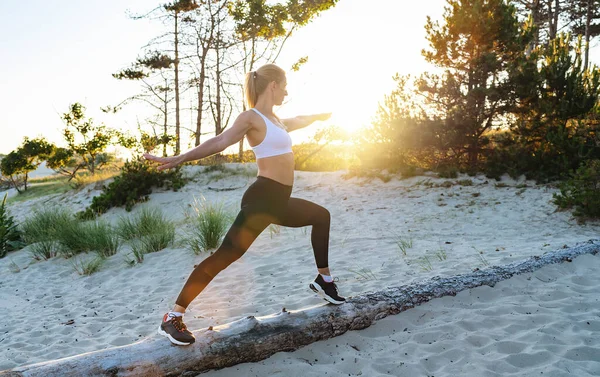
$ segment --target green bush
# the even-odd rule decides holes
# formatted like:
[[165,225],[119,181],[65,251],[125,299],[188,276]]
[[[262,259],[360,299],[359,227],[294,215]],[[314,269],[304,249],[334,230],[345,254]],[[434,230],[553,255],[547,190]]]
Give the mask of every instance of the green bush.
[[91,205],[84,211],[79,213],[78,217],[84,219],[90,219],[109,210],[110,208],[124,206],[127,211],[131,211],[134,205],[141,202],[147,201],[153,187],[164,187],[176,191],[185,185],[186,181],[183,177],[180,169],[172,169],[168,171],[159,171],[144,160],[140,158],[135,160],[126,162],[121,169],[121,174],[115,177],[113,181],[107,186],[103,186],[103,191],[101,195],[94,197]]
[[440,167],[439,167],[437,171],[440,178],[457,178],[458,176],[459,170],[457,166],[448,165],[444,165]]
[[488,178],[494,178],[498,180],[502,174],[506,173],[516,179],[522,174],[528,179],[532,179],[542,183],[558,180],[568,179],[568,172],[576,169],[581,166],[582,162],[598,158],[594,129],[590,126],[573,121],[568,127],[561,125],[548,126],[541,139],[529,139],[510,132],[499,133],[491,138],[493,146],[485,163],[484,170]]
[[574,208],[573,215],[581,219],[590,218],[600,218],[600,160],[590,160],[583,163],[572,176],[571,178],[565,181],[560,184],[560,194],[553,194],[553,201],[561,208],[566,209]]
[[12,216],[9,215],[6,205],[7,194],[6,193],[0,205],[0,258],[2,258],[9,252],[20,248],[24,245],[21,239],[21,234]]

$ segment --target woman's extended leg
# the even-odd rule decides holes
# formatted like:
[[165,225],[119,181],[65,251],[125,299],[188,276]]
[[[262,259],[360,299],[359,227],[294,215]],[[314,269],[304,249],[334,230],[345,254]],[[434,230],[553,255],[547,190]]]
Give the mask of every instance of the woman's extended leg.
[[213,254],[205,259],[194,269],[181,291],[175,303],[181,307],[186,308],[193,299],[200,294],[215,276],[224,269],[243,255],[260,234],[271,222],[273,217],[263,213],[245,213],[243,209],[238,214],[233,224],[225,236],[221,245]]

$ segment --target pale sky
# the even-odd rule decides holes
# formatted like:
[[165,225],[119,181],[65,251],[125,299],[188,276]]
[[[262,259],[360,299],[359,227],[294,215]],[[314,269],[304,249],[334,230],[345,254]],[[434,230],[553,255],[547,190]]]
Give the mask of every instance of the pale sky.
[[[6,154],[18,147],[25,136],[34,137],[43,136],[52,142],[63,145],[61,130],[65,127],[59,116],[68,110],[69,103],[80,102],[87,107],[86,115],[108,126],[132,131],[146,115],[143,106],[129,105],[121,114],[108,115],[101,112],[100,107],[116,104],[131,95],[140,92],[139,84],[115,79],[110,75],[129,66],[141,52],[141,47],[163,31],[159,21],[133,20],[126,15],[127,8],[137,14],[145,13],[161,3],[147,0],[115,0],[91,1],[3,0],[0,4],[0,49],[2,58],[0,62],[0,108],[1,120],[0,153]],[[309,55],[309,60],[299,73],[288,73],[288,103],[276,111],[282,118],[319,112],[334,112],[330,120],[292,133],[294,143],[305,141],[320,127],[332,125],[353,129],[368,124],[376,111],[378,104],[395,86],[392,77],[395,73],[414,74],[433,69],[421,57],[421,49],[427,47],[424,29],[427,15],[440,21],[445,0],[431,0],[416,2],[405,0],[340,0],[337,5],[300,30],[287,42],[277,63],[287,71],[300,56]],[[596,47],[591,54],[592,63],[600,63],[600,52]],[[183,115],[182,124],[190,126],[189,112]],[[183,152],[188,149],[189,142],[186,137],[181,143]]]

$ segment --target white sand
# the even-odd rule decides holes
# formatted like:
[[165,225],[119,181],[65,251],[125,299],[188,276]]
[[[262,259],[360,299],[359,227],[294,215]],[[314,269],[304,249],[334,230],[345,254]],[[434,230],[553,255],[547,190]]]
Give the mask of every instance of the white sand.
[[[573,263],[546,267],[538,272],[511,279],[492,288],[478,288],[451,298],[443,298],[381,321],[370,328],[306,347],[293,353],[280,353],[260,363],[246,364],[206,374],[224,376],[306,375],[308,369],[318,375],[363,375],[450,376],[524,375],[583,376],[600,374],[598,279],[599,257],[582,256]],[[600,234],[600,222],[579,225],[569,212],[557,212],[551,198],[557,188],[503,178],[504,188],[482,176],[458,178],[472,180],[473,186],[427,187],[417,182],[429,181],[435,184],[458,181],[424,176],[386,182],[355,178],[344,180],[342,171],[325,173],[297,172],[293,196],[315,201],[331,211],[330,266],[342,293],[350,296],[384,287],[405,284],[436,275],[446,276],[469,272],[486,264],[501,265],[594,238]],[[33,263],[27,249],[11,253],[0,262],[0,370],[126,344],[155,335],[163,313],[171,308],[192,267],[206,257],[177,247],[146,255],[143,263],[130,268],[123,262],[130,249],[127,245],[104,265],[100,271],[88,277],[79,276],[65,258]],[[191,330],[229,322],[247,315],[264,316],[285,308],[295,310],[323,302],[306,287],[317,273],[310,243],[310,228],[281,228],[279,233],[265,230],[242,258],[216,277],[206,290],[191,303],[185,321]],[[197,178],[180,192],[156,192],[147,205],[160,206],[179,226],[180,234],[185,227],[185,213],[194,197],[222,203],[235,215],[244,190],[255,178],[234,177],[208,182],[218,172],[202,174],[200,167],[187,168],[187,172]],[[24,219],[33,209],[56,204],[80,211],[101,191],[86,189],[79,192],[33,200],[10,207],[17,218]],[[404,257],[396,242],[397,237],[413,241]],[[112,222],[127,213],[122,209],[114,209],[104,216]],[[240,187],[233,191],[216,192],[207,188]],[[22,269],[19,273],[12,272],[11,260]],[[443,250],[447,258],[439,260]]]
[[244,364],[200,375],[213,377],[290,376],[324,375],[331,376],[561,376],[600,376],[600,297],[597,292],[600,285],[600,256],[583,255],[572,262],[547,266],[533,273],[524,274],[499,283],[493,288],[486,286],[461,292],[455,297],[442,297],[397,315],[388,317],[361,331],[352,331],[335,338],[315,343],[291,353],[280,352],[261,362]]

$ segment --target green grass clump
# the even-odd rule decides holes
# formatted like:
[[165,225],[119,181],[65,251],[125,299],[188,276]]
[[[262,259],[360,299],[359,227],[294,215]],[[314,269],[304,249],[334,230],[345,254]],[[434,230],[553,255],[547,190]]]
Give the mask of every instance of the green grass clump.
[[83,275],[88,276],[98,271],[104,262],[106,260],[100,256],[96,256],[91,259],[85,260],[84,256],[80,256],[71,259],[71,264],[73,268],[79,275]]
[[117,226],[116,231],[120,238],[127,241],[131,241],[131,252],[134,258],[133,260],[126,259],[127,264],[131,265],[142,262],[145,254],[162,250],[174,244],[175,240],[175,226],[173,222],[168,220],[160,208],[154,207],[144,207],[137,213],[131,216],[120,218]]
[[84,252],[95,251],[103,258],[116,254],[120,245],[120,241],[110,224],[105,221],[81,222],[69,210],[58,208],[49,208],[36,211],[22,224],[23,238],[30,247],[30,252],[35,260],[46,260],[58,255],[69,258]]
[[433,269],[433,267],[427,255],[424,256],[418,259],[417,263],[419,264],[422,270],[426,272],[434,270]]
[[58,254],[59,246],[57,242],[53,240],[45,240],[32,244],[29,248],[29,252],[34,260],[47,260],[54,257]]
[[200,204],[196,199],[193,206],[194,214],[190,216],[191,220],[191,229],[188,233],[185,243],[197,254],[210,249],[216,248],[226,232],[232,220],[231,215],[226,212],[222,204],[214,204],[204,201]]
[[105,258],[116,254],[121,244],[121,240],[119,236],[108,222],[104,221],[96,221],[86,225],[87,229],[86,228],[88,242],[87,243],[88,248],[97,252],[100,257]]
[[59,242],[60,246],[58,254],[66,258],[70,258],[78,254],[91,250],[89,235],[90,235],[89,225],[78,221],[72,216],[70,221],[60,224],[60,227],[56,228],[55,239]]
[[65,227],[69,227],[75,220],[72,214],[67,210],[63,208],[44,208],[40,210],[34,210],[33,215],[29,217],[21,224],[21,228],[23,235],[23,239],[27,245],[43,241],[54,240],[58,240],[58,235]]
[[118,222],[116,230],[117,234],[124,240],[128,241],[133,239],[140,238],[159,232],[164,228],[173,226],[171,222],[167,219],[161,209],[156,207],[143,207],[141,210],[132,216],[121,217]]
[[412,238],[405,239],[399,235],[395,235],[395,242],[400,250],[403,256],[407,256],[407,250],[413,247],[413,242]]
[[484,252],[474,247],[471,247],[475,250],[478,257],[478,258],[483,266],[486,267],[490,266],[490,264],[487,260],[484,255]]
[[377,280],[377,276],[373,273],[371,269],[367,268],[361,268],[359,269],[351,269],[347,270],[357,275],[354,277],[358,280]]
[[[171,225],[156,231],[158,232],[134,240],[131,245],[132,253],[138,263],[142,262],[145,254],[160,251],[174,244],[175,238],[175,229],[173,225]],[[133,264],[134,261],[128,259],[127,264]]]

